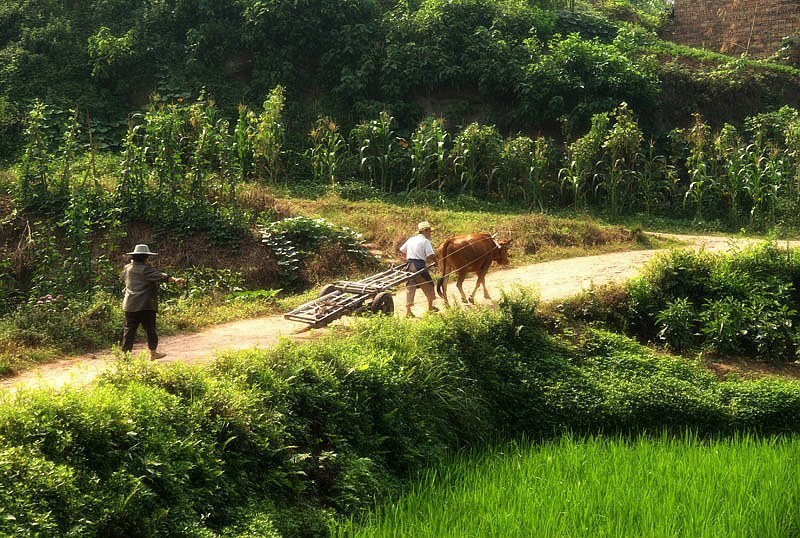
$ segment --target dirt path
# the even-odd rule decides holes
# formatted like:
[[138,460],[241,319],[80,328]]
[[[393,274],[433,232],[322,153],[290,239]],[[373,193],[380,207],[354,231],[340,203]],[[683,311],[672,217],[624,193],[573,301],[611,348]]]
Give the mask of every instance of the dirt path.
[[[530,286],[540,290],[542,300],[547,301],[572,295],[591,286],[621,281],[636,275],[643,265],[661,250],[640,250],[560,260],[504,269],[492,268],[487,279],[487,286],[493,298],[498,298],[501,291],[521,286]],[[306,340],[325,330],[293,335],[304,325],[286,320],[279,315],[220,324],[196,333],[162,337],[159,350],[168,354],[160,363],[177,362],[198,363],[210,361],[221,351],[271,347],[282,338]],[[25,386],[47,385],[55,387],[68,383],[88,383],[115,360],[108,351],[100,354],[82,356],[49,363],[19,375],[0,381],[0,387],[12,390]],[[661,234],[710,251],[727,250],[753,241],[720,237],[668,235]],[[395,310],[400,316],[405,310],[405,297],[402,291],[396,294]],[[458,302],[456,286],[452,282],[447,291],[452,303]],[[423,298],[419,292],[414,311],[420,315],[424,309]],[[464,289],[468,295],[474,286],[475,278],[465,280]],[[476,299],[479,304],[486,301],[479,290]],[[134,353],[141,349],[141,344],[137,344]],[[800,242],[790,242],[796,248]]]

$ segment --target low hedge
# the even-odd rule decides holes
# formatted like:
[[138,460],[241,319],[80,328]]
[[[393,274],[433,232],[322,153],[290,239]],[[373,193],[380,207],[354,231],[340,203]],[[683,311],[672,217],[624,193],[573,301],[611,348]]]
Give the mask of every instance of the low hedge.
[[657,355],[624,336],[593,330],[576,342],[547,334],[530,293],[504,298],[499,309],[453,310],[415,322],[385,317],[370,318],[315,342],[302,345],[285,342],[273,349],[228,353],[206,368],[181,365],[158,366],[141,361],[121,362],[91,387],[17,391],[0,402],[0,534],[19,536],[100,536],[287,537],[326,536],[331,519],[371,509],[375,499],[395,493],[422,468],[438,463],[447,453],[521,434],[544,438],[566,431],[618,433],[690,429],[717,435],[748,429],[766,434],[800,431],[800,384],[787,381],[721,381],[683,360]]

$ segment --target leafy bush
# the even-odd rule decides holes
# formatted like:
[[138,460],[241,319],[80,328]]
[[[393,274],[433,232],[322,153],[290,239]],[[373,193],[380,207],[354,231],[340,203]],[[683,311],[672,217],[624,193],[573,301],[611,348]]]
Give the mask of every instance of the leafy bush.
[[413,323],[383,316],[358,321],[354,330],[300,346],[286,342],[274,349],[230,353],[204,369],[177,364],[164,368],[145,361],[123,361],[91,387],[25,391],[0,403],[0,533],[44,536],[325,536],[331,517],[358,514],[398,491],[401,484],[418,470],[441,461],[447,454],[506,436],[548,437],[563,432],[633,432],[693,429],[703,434],[750,430],[767,433],[800,431],[800,390],[795,382],[764,381],[724,382],[686,361],[656,355],[626,337],[590,330],[580,341],[561,342],[547,335],[536,312],[536,299],[526,292],[504,297],[498,310],[454,310]]
[[262,236],[262,240],[276,261],[283,284],[288,289],[296,289],[301,283],[301,271],[310,259],[326,247],[336,248],[345,257],[339,260],[340,264],[348,261],[363,262],[369,258],[369,254],[363,245],[361,235],[346,227],[338,227],[324,219],[315,219],[299,216],[259,226]]
[[657,314],[655,319],[659,338],[671,349],[677,352],[685,351],[691,348],[695,339],[697,321],[694,307],[687,297],[683,297],[667,303],[666,308]]
[[797,331],[798,321],[796,286],[798,279],[798,268],[795,253],[778,250],[775,244],[766,242],[732,254],[724,255],[676,249],[651,261],[640,276],[625,284],[625,296],[608,295],[604,303],[584,296],[561,310],[572,319],[602,322],[613,328],[628,331],[644,340],[659,340],[675,351],[685,351],[699,344],[716,353],[751,356],[770,361],[787,361],[796,358],[798,339]]
[[653,66],[644,59],[631,57],[613,45],[604,44],[597,40],[585,40],[573,33],[561,38],[554,38],[548,45],[547,53],[534,56],[534,60],[528,65],[525,78],[518,88],[519,107],[522,114],[531,121],[550,122],[564,115],[569,119],[568,132],[576,132],[587,126],[592,115],[609,111],[622,102],[627,102],[636,110],[644,110],[653,106],[658,90],[658,77]]
[[13,327],[10,338],[26,345],[38,347],[54,347],[67,354],[77,349],[94,350],[107,346],[116,341],[118,330],[122,325],[122,315],[116,299],[99,293],[94,299],[68,299],[61,296],[47,295],[19,307],[10,318],[10,322]]

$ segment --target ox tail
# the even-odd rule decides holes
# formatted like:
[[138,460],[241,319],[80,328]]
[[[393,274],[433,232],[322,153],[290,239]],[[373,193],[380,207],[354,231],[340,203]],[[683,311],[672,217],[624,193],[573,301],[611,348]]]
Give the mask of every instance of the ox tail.
[[445,298],[444,291],[443,291],[445,280],[448,275],[448,264],[447,260],[453,241],[451,237],[445,241],[439,248],[438,257],[438,268],[441,276],[437,279],[436,286],[436,291],[440,298]]
[[444,298],[443,287],[445,277],[440,277],[437,279],[436,286],[436,291],[438,296],[442,298]]

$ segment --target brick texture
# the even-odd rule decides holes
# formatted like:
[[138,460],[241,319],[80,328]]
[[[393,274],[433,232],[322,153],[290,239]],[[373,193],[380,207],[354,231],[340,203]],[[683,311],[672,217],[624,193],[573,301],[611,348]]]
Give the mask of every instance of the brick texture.
[[764,58],[776,53],[783,38],[800,30],[800,0],[674,0],[674,13],[672,29],[672,38],[675,42],[737,56],[744,53],[753,58]]

